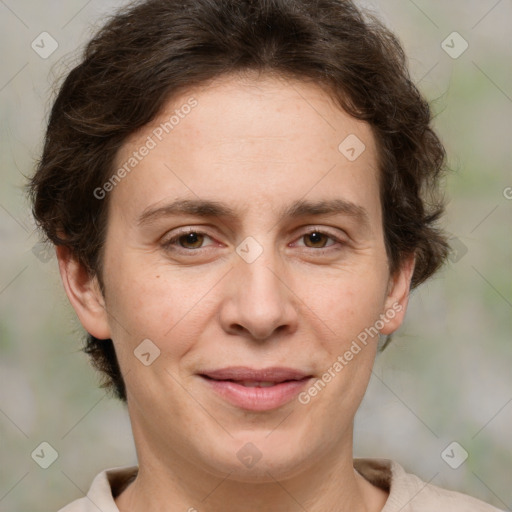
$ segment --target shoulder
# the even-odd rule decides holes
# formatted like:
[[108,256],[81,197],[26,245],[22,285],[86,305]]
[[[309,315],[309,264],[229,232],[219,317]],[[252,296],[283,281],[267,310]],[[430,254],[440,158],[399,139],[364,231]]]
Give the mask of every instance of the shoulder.
[[85,496],[74,501],[59,510],[58,512],[96,512],[100,510],[103,512],[120,512],[115,504],[114,498],[136,475],[138,470],[137,466],[130,466],[128,467],[118,467],[107,469],[101,472],[94,478],[88,491]]
[[415,475],[408,473],[396,462],[384,459],[354,459],[354,466],[359,473],[372,483],[388,491],[389,497],[382,512],[500,512],[500,510],[477,499],[461,493],[444,489],[423,481]]
[[[447,490],[423,481],[415,475],[406,472],[400,465],[395,462],[391,462],[392,484],[395,488],[395,495],[401,507],[405,507],[402,512],[419,512],[436,511],[440,512],[444,510],[452,512],[500,512],[496,508],[470,496],[458,492]],[[390,512],[395,509],[391,508]]]

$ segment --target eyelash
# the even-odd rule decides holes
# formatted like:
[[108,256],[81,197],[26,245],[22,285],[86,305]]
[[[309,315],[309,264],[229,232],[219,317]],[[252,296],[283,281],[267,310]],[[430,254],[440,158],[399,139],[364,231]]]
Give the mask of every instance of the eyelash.
[[[208,234],[202,231],[193,229],[188,229],[177,234],[162,244],[165,250],[176,250],[179,252],[184,252],[192,255],[191,253],[199,252],[201,249],[205,249],[205,247],[201,247],[194,249],[189,249],[176,245],[180,238],[192,233],[213,239]],[[321,229],[313,228],[299,236],[299,240],[314,233],[324,235],[333,241],[334,243],[328,246],[319,248],[309,247],[305,246],[304,248],[313,250],[321,254],[334,250],[338,250],[340,247],[336,249],[330,249],[336,245],[341,246],[346,245],[346,243],[329,233]]]

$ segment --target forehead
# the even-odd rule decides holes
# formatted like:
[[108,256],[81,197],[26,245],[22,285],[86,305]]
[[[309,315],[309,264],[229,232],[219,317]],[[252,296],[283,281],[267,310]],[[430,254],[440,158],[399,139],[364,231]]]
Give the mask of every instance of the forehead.
[[[356,204],[367,203],[367,208],[376,210],[375,197],[378,192],[378,176],[375,141],[369,125],[352,117],[342,110],[323,89],[313,83],[273,76],[223,76],[207,84],[184,91],[172,98],[153,121],[128,139],[116,157],[115,170],[123,167],[129,171],[113,192],[114,200],[135,215],[151,204],[181,197],[225,200],[241,207],[250,203],[282,210],[281,205],[289,199],[327,199],[341,197]],[[142,151],[145,146],[151,149]]]

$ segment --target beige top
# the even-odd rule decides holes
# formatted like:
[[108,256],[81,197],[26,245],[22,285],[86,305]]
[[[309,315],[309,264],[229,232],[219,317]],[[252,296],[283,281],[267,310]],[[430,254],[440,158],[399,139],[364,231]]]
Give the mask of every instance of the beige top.
[[[474,498],[452,491],[448,491],[422,481],[416,476],[406,473],[400,465],[393,461],[382,459],[354,459],[354,468],[364,477],[373,484],[389,492],[388,500],[381,512],[500,512],[498,509]],[[138,470],[137,466],[108,469],[98,474],[93,481],[87,496],[74,501],[58,512],[67,512],[119,512],[114,499],[136,476]]]

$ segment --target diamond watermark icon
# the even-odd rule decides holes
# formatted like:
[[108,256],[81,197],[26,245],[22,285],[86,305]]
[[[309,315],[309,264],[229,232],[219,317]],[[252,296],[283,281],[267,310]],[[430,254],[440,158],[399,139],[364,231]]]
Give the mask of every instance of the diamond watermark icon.
[[365,151],[366,147],[364,143],[354,134],[350,134],[339,144],[338,149],[349,161],[353,162]]
[[441,458],[453,469],[457,469],[467,460],[468,456],[468,452],[457,442],[453,440],[441,453]]
[[54,250],[53,247],[46,243],[42,242],[37,242],[32,248],[32,252],[36,258],[40,260],[42,263],[46,263],[51,260],[54,254]]
[[450,252],[449,258],[452,263],[456,263],[462,259],[466,255],[468,251],[468,247],[457,237],[452,237],[449,239],[449,243],[451,250],[451,254]]
[[34,51],[43,59],[49,58],[57,49],[59,45],[57,41],[47,32],[42,32],[32,41],[31,46]]
[[250,236],[245,239],[237,246],[236,250],[237,254],[249,264],[255,261],[263,252],[263,247],[252,237]]
[[160,350],[156,344],[149,339],[144,339],[134,350],[134,355],[146,366],[150,366],[160,355]]
[[37,446],[31,454],[32,459],[38,464],[41,468],[46,469],[52,465],[56,461],[58,457],[58,452],[47,442],[42,442]]
[[468,43],[458,32],[454,31],[444,40],[441,44],[442,49],[453,59],[457,59],[468,49],[469,45]]
[[262,454],[260,450],[252,443],[248,441],[237,453],[237,457],[243,465],[250,469],[262,458]]

